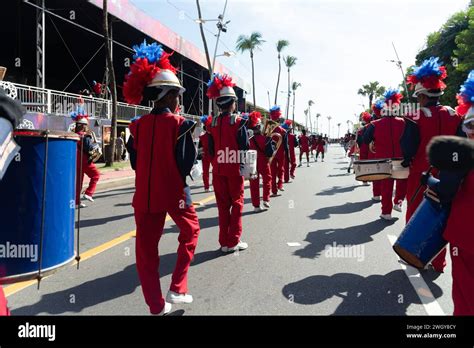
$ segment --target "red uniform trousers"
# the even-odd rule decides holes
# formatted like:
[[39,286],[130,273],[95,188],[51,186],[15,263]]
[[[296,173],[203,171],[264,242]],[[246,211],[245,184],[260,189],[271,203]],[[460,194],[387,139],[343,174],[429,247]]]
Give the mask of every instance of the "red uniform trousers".
[[284,153],[283,156],[278,156],[278,153],[273,159],[271,164],[272,186],[272,193],[275,194],[277,193],[279,189],[283,188],[284,165],[285,160],[284,159]]
[[213,174],[213,183],[218,210],[219,228],[219,242],[222,247],[234,247],[239,243],[242,232],[242,214],[244,203],[244,181],[243,176],[228,176]]
[[[381,190],[382,202],[381,200],[382,208],[382,214],[391,214],[393,206],[393,204],[399,204],[399,203],[403,202],[406,196],[407,188],[407,179],[400,180],[396,180],[389,178],[387,179],[381,180]],[[395,184],[395,195],[392,205],[393,190],[394,182]]]
[[267,159],[264,159],[266,163],[262,163],[257,160],[257,178],[255,179],[249,180],[250,184],[250,189],[252,205],[255,207],[260,207],[260,176],[262,177],[263,201],[269,202],[270,198],[271,182],[272,179],[270,166]]
[[[160,282],[159,265],[160,260],[158,250],[158,244],[163,232],[167,212],[153,213],[152,214],[140,212],[135,210],[135,219],[137,228],[136,233],[136,264],[145,300],[152,314],[159,314],[164,307],[165,301],[162,294]],[[190,206],[184,209],[177,209],[168,213],[175,223],[180,231],[178,236],[179,246],[177,252],[177,259],[175,269],[172,276],[170,290],[182,294],[187,293],[187,273],[196,248],[200,228],[197,215],[193,206]]]
[[7,301],[2,288],[0,285],[0,316],[9,316],[10,314],[9,310],[7,306]]
[[80,172],[81,168],[80,163],[80,159],[79,154],[76,163],[77,164],[76,171],[76,204],[80,204],[80,195],[82,190],[84,175],[87,175],[90,179],[89,186],[84,193],[92,197],[95,192],[96,188],[98,182],[100,177],[100,173],[93,162],[88,163],[88,159],[85,154],[82,158],[82,173]]
[[[411,204],[410,202],[420,184],[421,172],[414,172],[410,168],[410,173],[407,182],[407,195],[406,195],[408,203],[406,215],[406,224],[408,222],[418,207],[421,203],[424,197],[423,193],[426,189],[426,186],[421,187],[417,195]],[[431,263],[436,271],[442,272],[447,263],[446,262],[446,247],[440,253]]]
[[295,177],[295,170],[297,165],[296,162],[296,157],[295,150],[294,146],[291,150],[290,148],[290,176]]
[[462,248],[452,245],[450,246],[452,265],[452,276],[453,280],[452,291],[452,296],[454,304],[454,315],[459,316],[467,315],[474,316],[474,254]]
[[204,187],[206,190],[209,189],[210,186],[209,181],[210,171],[210,167],[211,161],[205,156],[203,156],[202,161],[203,174],[202,175],[203,179]]

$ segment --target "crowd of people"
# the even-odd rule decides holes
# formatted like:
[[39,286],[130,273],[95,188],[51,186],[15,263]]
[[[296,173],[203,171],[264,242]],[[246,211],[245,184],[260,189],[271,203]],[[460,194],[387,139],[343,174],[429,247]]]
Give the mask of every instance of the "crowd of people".
[[[133,119],[130,125],[131,137],[127,145],[130,154],[131,164],[136,173],[135,192],[132,203],[136,225],[136,265],[144,297],[151,314],[164,315],[171,311],[172,304],[188,304],[194,302],[188,288],[187,275],[197,245],[200,232],[199,220],[192,201],[188,179],[196,162],[198,151],[194,143],[193,133],[197,123],[178,115],[179,97],[185,91],[176,75],[176,70],[169,61],[169,55],[157,43],[149,44],[145,42],[135,48],[134,62],[123,86],[124,97],[129,103],[138,104],[145,100],[153,103],[153,109],[149,114]],[[467,218],[473,202],[474,177],[472,173],[472,162],[454,173],[433,168],[426,155],[426,147],[437,136],[468,137],[472,143],[459,143],[459,151],[472,145],[474,134],[474,71],[470,74],[459,95],[459,106],[455,109],[440,104],[439,99],[443,93],[446,71],[436,58],[430,58],[414,70],[408,78],[420,107],[416,113],[399,117],[396,111],[403,97],[397,89],[390,89],[372,106],[372,114],[364,111],[361,115],[362,127],[354,134],[349,134],[344,143],[349,156],[361,160],[402,158],[402,166],[409,169],[408,179],[388,178],[372,182],[372,200],[381,202],[381,219],[392,220],[392,209],[401,212],[404,200],[408,201],[406,223],[413,217],[423,198],[422,190],[428,190],[438,201],[451,206],[451,212],[443,237],[449,242],[452,262],[454,315],[474,315],[474,234]],[[297,138],[292,122],[284,119],[278,106],[269,109],[270,119],[266,119],[257,111],[241,115],[236,114],[236,97],[231,76],[214,74],[208,84],[207,96],[215,101],[219,114],[201,117],[204,132],[200,137],[200,152],[203,168],[203,183],[205,192],[214,191],[218,210],[218,242],[223,253],[242,251],[250,246],[243,240],[242,217],[244,202],[244,172],[246,154],[250,149],[256,152],[256,170],[249,179],[252,205],[256,214],[271,208],[270,200],[285,191],[284,184],[295,180],[296,156],[295,148],[299,148],[299,168],[304,154],[309,167],[310,151],[315,162],[323,160],[329,140],[321,135],[309,134],[304,129]],[[84,173],[92,179],[82,198],[92,201],[99,174],[94,164],[95,151],[84,113],[79,112],[75,115],[76,131],[80,136],[77,164],[78,169],[77,186],[81,188]],[[179,228],[177,258],[169,289],[165,297],[161,289],[159,267],[160,259],[158,246],[168,214]],[[432,261],[433,270],[442,273],[446,265],[446,249]],[[4,297],[0,297],[0,314],[6,314]],[[75,203],[80,206],[81,192],[78,188]],[[454,154],[445,154],[444,162],[452,160]]]
[[[447,76],[447,71],[437,57],[431,57],[414,69],[407,79],[408,84],[412,85],[419,108],[408,114],[402,116],[399,111],[403,95],[396,89],[388,89],[382,99],[376,101],[372,107],[372,114],[364,111],[361,115],[361,127],[355,135],[348,135],[346,143],[349,154],[354,158],[356,153],[361,160],[401,159],[401,166],[410,170],[407,179],[386,178],[372,182],[372,199],[377,202],[381,201],[381,219],[392,221],[392,209],[402,213],[402,203],[407,200],[407,206],[405,218],[407,225],[412,218],[416,219],[417,210],[425,197],[429,197],[451,210],[442,237],[448,242],[451,254],[453,285],[452,293],[455,315],[474,315],[474,237],[468,215],[474,204],[474,179],[472,169],[473,164],[474,114],[474,71],[472,71],[458,94],[458,105],[455,110],[449,106],[440,104],[440,99],[446,86],[443,81]],[[442,274],[446,266],[446,247],[431,261],[431,269]],[[449,150],[443,150],[439,143],[447,143]],[[468,153],[463,158],[460,153]],[[439,136],[451,136],[446,139]]]

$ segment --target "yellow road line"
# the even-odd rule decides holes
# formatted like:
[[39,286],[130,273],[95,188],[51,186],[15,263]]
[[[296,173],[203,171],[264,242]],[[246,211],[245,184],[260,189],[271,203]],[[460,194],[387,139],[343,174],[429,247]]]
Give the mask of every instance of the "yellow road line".
[[[98,246],[88,250],[80,255],[81,257],[81,262],[89,259],[124,242],[134,237],[137,231],[133,230],[109,241]],[[4,292],[6,297],[14,294],[28,287],[37,283],[35,279],[26,281],[15,283],[4,288]],[[214,195],[207,197],[198,202],[200,206],[204,204],[215,199]],[[169,221],[171,219],[168,214],[165,221]],[[54,273],[44,278],[45,279],[53,275]],[[72,264],[76,265],[77,261]]]

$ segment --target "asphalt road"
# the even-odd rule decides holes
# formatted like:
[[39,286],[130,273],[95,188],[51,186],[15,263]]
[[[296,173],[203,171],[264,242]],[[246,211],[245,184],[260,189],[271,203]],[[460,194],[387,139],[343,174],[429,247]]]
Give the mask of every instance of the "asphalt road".
[[[217,211],[213,194],[203,192],[202,184],[198,182],[192,187],[193,201],[205,201],[206,204],[197,208],[201,227],[201,232],[195,257],[189,272],[189,289],[195,300],[191,305],[173,305],[173,314],[178,315],[440,315],[452,313],[450,260],[444,274],[439,275],[431,271],[404,270],[391,246],[391,240],[399,235],[404,225],[404,214],[393,212],[397,220],[390,222],[379,220],[380,204],[371,201],[371,188],[359,184],[352,174],[347,174],[347,160],[341,147],[332,145],[325,162],[311,163],[311,167],[298,167],[295,182],[285,185],[286,190],[280,197],[272,198],[270,211],[254,214],[247,184],[245,189],[244,227],[243,240],[249,243],[249,249],[232,255],[219,252]],[[131,233],[135,228],[131,202],[134,187],[125,187],[97,194],[96,201],[82,211],[80,249],[86,256],[77,271],[76,266],[68,266],[42,281],[40,291],[35,285],[7,290],[9,303],[13,315],[144,315],[149,313],[143,298],[135,267],[134,239]],[[169,220],[160,243],[162,288],[167,291],[176,258],[177,230],[173,222]]]

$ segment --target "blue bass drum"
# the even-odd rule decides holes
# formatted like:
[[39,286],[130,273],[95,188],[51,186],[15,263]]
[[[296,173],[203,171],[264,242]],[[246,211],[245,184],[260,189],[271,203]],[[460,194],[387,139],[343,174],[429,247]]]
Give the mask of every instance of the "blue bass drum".
[[19,130],[14,133],[16,142],[21,146],[21,150],[11,163],[0,185],[1,198],[0,205],[0,283],[8,283],[38,278],[38,274],[45,275],[74,260],[74,224],[76,172],[76,150],[79,137],[73,133],[41,130]]
[[444,248],[448,242],[443,239],[443,233],[449,216],[450,206],[442,206],[429,198],[425,197],[407,224],[399,237],[393,247],[394,251],[399,255],[399,257],[409,264],[417,268],[422,269],[426,267]]

